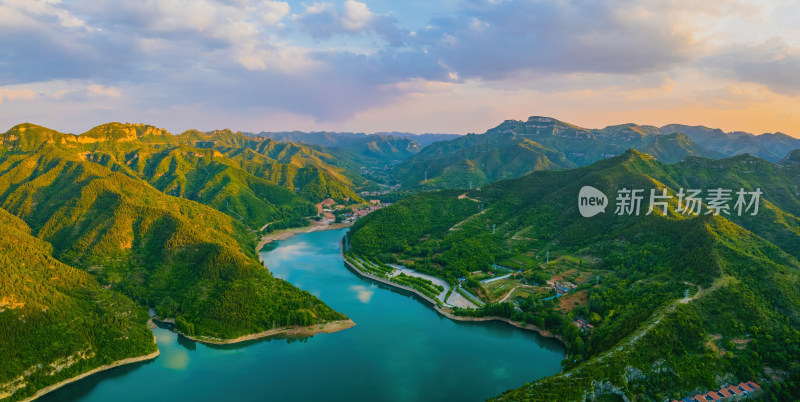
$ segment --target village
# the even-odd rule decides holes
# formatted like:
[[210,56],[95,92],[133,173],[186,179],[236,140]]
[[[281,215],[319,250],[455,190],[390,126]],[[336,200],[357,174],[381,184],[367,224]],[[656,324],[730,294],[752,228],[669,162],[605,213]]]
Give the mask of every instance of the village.
[[372,199],[368,200],[368,204],[340,204],[332,198],[328,198],[317,204],[316,204],[318,215],[326,219],[331,222],[340,223],[352,223],[374,211],[392,205],[392,203],[383,203],[377,199]]
[[717,391],[710,391],[705,394],[698,394],[694,396],[687,397],[680,400],[674,400],[671,402],[713,402],[723,400],[739,400],[757,396],[757,392],[762,388],[759,385],[752,381],[744,382],[737,385],[728,385],[724,386]]

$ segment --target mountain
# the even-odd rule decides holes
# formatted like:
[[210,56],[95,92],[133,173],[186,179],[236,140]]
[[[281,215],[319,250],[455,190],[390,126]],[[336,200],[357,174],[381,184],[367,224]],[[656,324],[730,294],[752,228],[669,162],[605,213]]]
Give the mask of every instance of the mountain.
[[371,134],[348,132],[310,132],[293,131],[289,132],[261,132],[257,134],[250,133],[249,135],[266,137],[283,142],[299,142],[314,145],[318,145],[326,147],[343,147],[354,144],[367,143],[373,140],[377,137],[382,137],[389,142],[393,142],[401,140],[407,140],[409,145],[417,144],[420,149],[433,143],[439,141],[447,141],[461,136],[457,134],[435,134],[429,133],[421,134],[417,134],[405,132],[380,132]]
[[333,196],[358,200],[340,169],[324,162],[331,157],[302,145],[248,137],[228,130],[206,133],[190,131],[176,136],[154,126],[108,123],[80,135],[67,134],[30,124],[17,125],[0,137],[0,227],[5,235],[0,240],[0,321],[0,350],[4,363],[0,369],[0,392],[21,398],[41,388],[115,360],[147,354],[155,349],[144,308],[152,308],[161,319],[172,319],[180,333],[205,339],[229,339],[286,326],[318,324],[346,318],[313,296],[272,275],[258,259],[255,250],[258,228],[267,223],[294,222],[317,212],[310,200]]
[[800,148],[800,139],[791,137],[782,133],[767,133],[759,135],[743,132],[725,132],[719,129],[713,129],[703,126],[691,126],[676,124],[671,124],[660,128],[661,134],[667,134],[675,132],[680,132],[685,134],[695,143],[706,148],[715,150],[726,156],[732,156],[747,153],[775,163],[793,149]]
[[[445,188],[465,187],[471,182],[478,186],[500,179],[517,177],[539,170],[565,169],[588,164],[607,157],[618,155],[629,148],[636,148],[651,153],[659,159],[668,162],[676,162],[690,155],[696,155],[716,158],[724,156],[693,143],[689,137],[679,133],[661,134],[657,127],[630,124],[611,126],[599,130],[587,129],[547,117],[534,116],[525,121],[508,120],[481,135],[472,134],[449,141],[435,143],[396,167],[394,173],[406,187]],[[495,155],[485,155],[491,151]],[[466,178],[458,179],[463,174]]]
[[[467,187],[471,181],[476,187],[501,178],[513,178],[542,169],[560,169],[587,165],[602,159],[618,155],[631,147],[652,155],[661,161],[671,163],[680,161],[689,156],[700,156],[717,159],[747,153],[775,163],[792,149],[800,148],[800,140],[780,133],[756,135],[740,132],[729,133],[700,126],[669,125],[661,127],[626,124],[611,126],[600,129],[588,129],[547,117],[534,116],[525,121],[508,120],[480,135],[470,135],[434,144],[399,164],[392,173],[408,188],[446,188]],[[483,163],[485,159],[496,158],[482,154],[491,149],[516,149],[517,145],[527,149],[526,154],[501,152],[495,163]],[[459,179],[459,174],[467,175],[469,178]],[[522,164],[529,165],[528,169],[521,169]],[[435,171],[424,172],[433,166]]]
[[343,169],[334,165],[335,157],[301,144],[281,143],[265,138],[254,138],[226,130],[204,133],[191,130],[176,136],[153,126],[133,124],[107,123],[80,135],[66,134],[31,124],[19,124],[0,137],[1,148],[13,153],[34,152],[51,147],[60,149],[67,153],[138,179],[143,179],[165,193],[201,202],[240,220],[252,228],[259,228],[272,221],[296,222],[306,216],[315,214],[312,203],[331,197],[343,201],[349,199],[355,202],[363,201],[353,190],[353,183]]
[[[649,155],[632,150],[581,168],[536,172],[516,179],[499,181],[473,190],[426,192],[409,197],[357,221],[348,236],[352,253],[386,262],[397,262],[455,283],[466,277],[462,285],[489,303],[476,310],[453,309],[455,315],[502,316],[558,334],[568,347],[563,372],[502,394],[497,400],[654,400],[679,399],[731,383],[766,378],[775,383],[800,374],[800,229],[800,170],[747,155],[718,160],[692,156],[677,164],[664,163]],[[608,197],[605,212],[586,219],[579,212],[579,194],[584,186],[592,186]],[[681,189],[702,189],[705,202],[700,216],[678,212],[677,195]],[[644,199],[640,214],[616,214],[622,189],[643,189]],[[731,213],[705,214],[710,205],[708,189],[732,189]],[[493,271],[492,263],[522,270],[521,274],[492,285],[477,282],[486,275],[475,271]],[[761,194],[758,213],[746,209],[740,217],[735,208],[736,191]],[[654,213],[647,214],[651,189],[660,194],[665,188],[669,196],[666,214],[657,206]],[[562,298],[544,282],[574,283],[575,289]],[[573,323],[580,318],[594,325],[594,331],[581,331]]]
[[54,256],[61,261],[90,272],[103,284],[128,296],[145,306],[153,307],[160,317],[180,318],[192,326],[195,335],[230,338],[270,329],[278,325],[305,325],[343,317],[306,292],[302,292],[283,280],[273,278],[257,259],[254,250],[257,236],[235,218],[196,202],[164,194],[144,181],[80,158],[59,148],[47,148],[34,153],[10,154],[0,160],[0,207],[24,220],[36,237],[51,244]]
[[517,177],[534,171],[569,168],[576,166],[564,157],[560,152],[524,138],[517,138],[508,132],[492,135],[480,135],[470,134],[455,140],[434,143],[415,156],[406,160],[395,167],[394,172],[407,186],[428,188],[455,187],[468,188],[471,182],[475,186],[505,178]]
[[146,324],[148,317],[143,308],[119,293],[104,289],[90,274],[64,264],[52,257],[52,245],[31,235],[29,226],[18,218],[0,209],[0,291],[0,395],[0,399],[21,400],[34,394],[37,390],[114,361],[146,355],[157,351],[152,334]]
[[336,165],[345,169],[358,187],[363,190],[385,190],[386,186],[395,184],[394,177],[389,173],[392,166],[418,153],[426,146],[436,142],[461,137],[454,134],[422,134],[418,135],[410,133],[394,132],[369,134],[345,132],[263,132],[256,135],[284,142],[294,142],[307,144],[317,150],[334,156]]
[[780,165],[786,165],[795,166],[800,165],[800,149],[795,149],[787,154],[787,155],[777,163]]

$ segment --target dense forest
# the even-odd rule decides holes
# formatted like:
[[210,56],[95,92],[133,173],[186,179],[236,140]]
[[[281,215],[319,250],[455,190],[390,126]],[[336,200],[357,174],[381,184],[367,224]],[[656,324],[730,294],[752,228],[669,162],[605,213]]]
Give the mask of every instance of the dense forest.
[[[402,200],[359,221],[348,236],[352,252],[363,257],[399,263],[443,278],[452,283],[467,276],[463,286],[491,301],[490,290],[473,279],[475,271],[491,271],[493,264],[519,264],[521,283],[540,283],[553,277],[554,267],[567,266],[577,285],[575,293],[586,298],[569,305],[547,293],[489,303],[476,310],[454,309],[457,315],[502,316],[558,333],[569,347],[564,372],[502,395],[500,400],[569,400],[616,395],[657,400],[676,398],[716,387],[720,382],[768,378],[779,383],[796,375],[800,358],[800,253],[797,244],[800,234],[798,221],[800,170],[795,165],[775,164],[747,155],[720,160],[693,158],[670,166],[633,150],[622,155],[573,170],[540,172],[470,190],[421,193]],[[725,188],[763,191],[759,214],[690,215],[678,211],[675,197],[669,201],[667,215],[658,212],[647,215],[647,197],[640,215],[617,215],[614,210],[616,192],[621,188],[664,189],[674,196],[682,188]],[[593,218],[583,218],[578,212],[578,194],[581,186],[594,186],[609,196],[609,209]],[[580,317],[595,326],[593,331],[582,331],[572,322]],[[776,398],[792,386],[770,388]]]
[[117,360],[149,354],[156,350],[153,335],[146,325],[148,315],[142,307],[120,293],[104,289],[90,274],[66,265],[53,258],[51,244],[30,235],[30,229],[22,220],[0,209],[0,278],[0,389],[0,399],[19,400],[31,395],[38,389]]

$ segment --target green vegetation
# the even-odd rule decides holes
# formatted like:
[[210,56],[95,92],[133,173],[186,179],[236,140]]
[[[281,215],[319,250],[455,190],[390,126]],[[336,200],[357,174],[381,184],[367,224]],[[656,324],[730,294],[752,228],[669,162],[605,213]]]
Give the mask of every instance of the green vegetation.
[[[257,229],[273,220],[280,220],[276,226],[297,224],[316,211],[307,199],[330,194],[324,185],[302,197],[278,183],[249,172],[221,152],[236,153],[227,147],[241,146],[242,152],[265,145],[232,133],[201,134],[189,132],[177,137],[150,126],[107,124],[76,137],[31,125],[18,125],[2,137],[6,152],[0,159],[0,214],[17,228],[13,238],[4,234],[0,258],[3,268],[0,301],[16,308],[0,307],[3,364],[0,382],[6,384],[33,366],[50,364],[58,359],[77,359],[70,369],[53,376],[35,373],[23,381],[31,385],[13,395],[28,395],[43,386],[120,358],[140,355],[154,350],[151,333],[147,329],[145,307],[153,308],[160,318],[175,318],[177,329],[189,335],[228,339],[284,326],[317,324],[346,318],[313,296],[270,274],[256,258]],[[296,168],[297,174],[324,178],[318,168]],[[314,179],[302,182],[314,188]]]
[[[353,252],[386,262],[401,261],[405,265],[449,280],[466,276],[465,288],[490,302],[476,310],[454,309],[457,315],[502,316],[559,334],[569,349],[563,372],[501,395],[501,400],[581,400],[588,396],[623,395],[630,399],[672,399],[715,387],[722,381],[760,379],[773,370],[795,372],[800,353],[800,250],[797,246],[800,206],[795,186],[800,180],[800,170],[792,165],[776,165],[747,155],[716,161],[696,157],[670,166],[635,151],[575,170],[539,172],[513,180],[501,181],[478,189],[417,194],[360,220],[348,235]],[[647,216],[647,196],[640,216],[614,215],[614,201],[618,188],[666,188],[674,195],[681,188],[760,188],[764,194],[758,216],[693,216],[677,213],[673,197],[667,217],[658,212]],[[577,211],[577,194],[583,185],[595,186],[609,196],[610,205],[605,214],[583,219]],[[517,276],[489,286],[477,282],[495,263],[525,270]],[[553,299],[554,289],[542,282],[549,281],[575,285],[568,294]],[[579,317],[594,325],[594,331],[582,331],[572,322]],[[497,298],[522,285],[519,295],[498,304]]]
[[148,125],[110,123],[96,127],[81,135],[64,134],[32,124],[19,124],[5,133],[0,141],[10,154],[30,154],[54,148],[73,158],[94,163],[135,178],[144,180],[166,194],[197,201],[227,214],[256,230],[271,221],[294,220],[317,214],[312,203],[331,197],[342,202],[347,199],[357,202],[364,201],[352,191],[352,182],[341,167],[335,167],[335,157],[301,144],[281,143],[265,138],[255,138],[225,130],[203,133],[191,130],[177,136]]
[[481,135],[470,134],[456,139],[432,144],[399,164],[392,172],[406,187],[424,189],[477,187],[497,180],[515,178],[537,171],[562,169],[587,165],[608,157],[621,154],[630,147],[652,155],[662,162],[673,163],[691,156],[717,158],[736,155],[746,151],[775,163],[791,150],[800,148],[800,140],[781,134],[768,134],[757,136],[741,132],[728,134],[719,130],[679,125],[659,127],[626,124],[597,129],[587,129],[546,117],[533,116],[526,121],[508,120]]
[[388,278],[390,274],[394,271],[394,269],[384,264],[380,263],[374,263],[365,259],[359,258],[352,255],[348,253],[344,255],[345,259],[352,264],[357,267],[362,271],[383,278]]
[[406,286],[411,287],[421,292],[425,295],[439,303],[438,298],[439,294],[445,289],[440,285],[435,285],[430,280],[418,277],[408,275],[401,273],[391,278],[391,281]]
[[120,293],[103,289],[91,275],[62,263],[51,256],[51,245],[30,235],[30,229],[22,220],[0,209],[0,278],[0,386],[0,397],[18,401],[32,395],[37,390],[113,361],[150,354],[156,350],[152,334],[146,326],[147,316],[145,310]]

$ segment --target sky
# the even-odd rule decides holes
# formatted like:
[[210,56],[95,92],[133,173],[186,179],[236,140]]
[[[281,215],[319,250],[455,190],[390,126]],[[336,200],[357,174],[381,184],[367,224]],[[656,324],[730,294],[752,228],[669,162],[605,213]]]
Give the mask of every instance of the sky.
[[178,133],[191,129],[208,130],[226,128],[245,131],[320,130],[373,132],[392,131],[455,133],[482,133],[507,119],[523,120],[532,115],[548,116],[589,128],[626,123],[660,125],[679,123],[756,133],[781,132],[800,138],[800,1],[592,0],[526,1],[500,0],[444,0],[295,2],[234,0],[62,0],[0,0],[0,132],[26,121],[77,134],[109,121],[147,123]]

